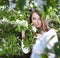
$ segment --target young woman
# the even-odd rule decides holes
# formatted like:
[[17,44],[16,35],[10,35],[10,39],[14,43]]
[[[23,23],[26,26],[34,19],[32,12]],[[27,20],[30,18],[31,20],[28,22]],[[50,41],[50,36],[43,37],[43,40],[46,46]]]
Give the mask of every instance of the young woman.
[[[30,23],[33,23],[36,28],[40,29],[40,32],[36,33],[37,37],[36,35],[36,42],[33,46],[32,48],[32,52],[30,56],[30,58],[41,58],[41,54],[44,53],[46,47],[49,46],[47,47],[51,49],[54,44],[54,43],[58,41],[56,33],[54,29],[46,28],[49,27],[48,24],[44,23],[46,22],[41,18],[41,15],[38,10],[32,10],[31,12],[30,19]],[[23,48],[23,42],[22,44],[22,48],[23,52],[27,54],[29,51],[28,48]],[[54,36],[50,42],[49,41],[52,36]],[[24,31],[22,34],[23,36]],[[52,44],[51,45],[51,46],[48,45]],[[53,32],[53,33],[52,34],[52,32]],[[24,51],[24,49],[25,49],[25,50]],[[27,50],[27,53],[26,52]]]

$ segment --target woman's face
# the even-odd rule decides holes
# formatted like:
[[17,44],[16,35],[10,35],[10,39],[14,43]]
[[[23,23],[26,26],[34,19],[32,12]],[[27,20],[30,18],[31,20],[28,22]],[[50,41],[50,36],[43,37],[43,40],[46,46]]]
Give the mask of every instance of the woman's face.
[[41,26],[41,22],[40,17],[35,11],[32,15],[32,23],[33,23],[35,27],[40,28]]

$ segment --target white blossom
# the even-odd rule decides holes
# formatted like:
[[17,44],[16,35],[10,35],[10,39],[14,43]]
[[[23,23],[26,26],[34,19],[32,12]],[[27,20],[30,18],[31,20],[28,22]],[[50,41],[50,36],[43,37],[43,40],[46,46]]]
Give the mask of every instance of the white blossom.
[[16,6],[16,4],[11,2],[13,1],[11,0],[9,0],[9,10],[13,10]]
[[21,12],[19,9],[18,11],[19,15]]
[[16,22],[17,24],[21,24],[20,25],[28,28],[28,22],[26,20],[22,20],[22,21],[17,19]]
[[10,44],[9,48],[13,47],[11,46]]
[[2,44],[5,46],[6,46],[6,44]]
[[38,29],[34,26],[32,26],[32,29],[35,33],[37,30]]
[[17,19],[16,22],[16,23],[20,24],[21,21]]
[[53,27],[54,25],[52,22],[50,26]]
[[60,28],[59,29],[60,31]]
[[6,43],[5,39],[2,39],[2,42]]
[[17,50],[14,51],[17,52]]
[[21,17],[24,15],[20,14]]
[[33,7],[32,3],[31,2],[30,7]]
[[29,4],[29,0],[26,0],[26,6],[25,4],[24,9],[28,9],[27,8]]
[[4,49],[0,48],[0,52],[1,51]]
[[26,8],[29,4],[29,0],[27,0],[26,3]]
[[36,2],[34,2],[35,6],[38,6]]
[[52,9],[52,7],[49,8]]
[[2,21],[4,21],[8,22],[7,18],[5,17],[4,16]]
[[28,22],[25,20],[23,20],[19,23],[23,26],[28,27]]
[[6,7],[4,6],[0,6],[0,9],[4,10]]

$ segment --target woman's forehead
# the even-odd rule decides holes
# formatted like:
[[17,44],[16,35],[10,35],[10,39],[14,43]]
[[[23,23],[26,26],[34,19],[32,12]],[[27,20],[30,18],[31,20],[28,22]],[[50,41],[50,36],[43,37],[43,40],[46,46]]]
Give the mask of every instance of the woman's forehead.
[[35,11],[32,15],[32,17],[40,17]]

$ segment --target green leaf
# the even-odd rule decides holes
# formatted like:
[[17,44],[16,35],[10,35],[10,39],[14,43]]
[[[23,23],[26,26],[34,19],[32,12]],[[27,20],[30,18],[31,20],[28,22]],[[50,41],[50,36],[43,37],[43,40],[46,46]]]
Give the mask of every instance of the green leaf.
[[16,2],[17,6],[16,7],[17,9],[22,11],[25,4],[26,4],[26,0],[17,0]]
[[41,58],[48,58],[48,55],[47,54],[43,54],[42,53]]

